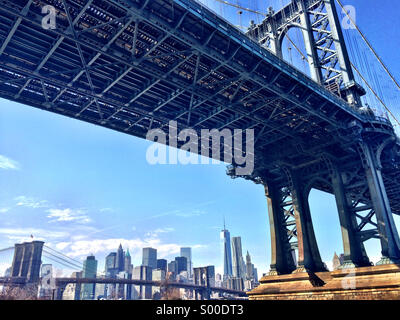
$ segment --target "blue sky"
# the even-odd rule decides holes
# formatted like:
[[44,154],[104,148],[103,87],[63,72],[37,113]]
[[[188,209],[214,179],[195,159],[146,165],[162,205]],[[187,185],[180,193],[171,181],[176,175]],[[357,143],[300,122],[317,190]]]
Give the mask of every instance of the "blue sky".
[[[269,229],[266,202],[262,186],[240,179],[233,180],[225,175],[225,165],[151,165],[147,163],[145,155],[150,142],[79,121],[0,99],[0,249],[28,238],[32,233],[36,239],[44,239],[48,245],[80,260],[92,252],[100,260],[99,269],[103,270],[105,254],[116,250],[120,242],[131,251],[134,266],[141,264],[141,247],[152,246],[158,249],[159,257],[170,259],[178,255],[180,246],[193,246],[193,266],[214,265],[220,270],[222,262],[219,239],[224,217],[232,236],[241,236],[244,252],[249,251],[260,275],[269,269],[270,251]],[[356,6],[358,23],[397,78],[400,78],[398,54],[400,24],[398,18],[400,3],[396,1],[385,1],[359,0],[345,3]],[[322,257],[326,262],[330,262],[334,253],[342,251],[340,229],[333,196],[313,191],[310,199],[315,230]],[[375,261],[379,254],[378,243],[372,241],[367,247],[368,252]],[[9,263],[10,256],[0,253],[0,269]],[[254,8],[254,0],[239,3]]]

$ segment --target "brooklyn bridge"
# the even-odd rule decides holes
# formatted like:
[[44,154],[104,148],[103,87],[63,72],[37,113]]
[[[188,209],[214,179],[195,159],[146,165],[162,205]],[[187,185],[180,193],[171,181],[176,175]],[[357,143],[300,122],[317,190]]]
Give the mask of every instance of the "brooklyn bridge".
[[[37,108],[87,122],[144,139],[150,129],[165,129],[171,121],[175,121],[178,129],[191,128],[200,134],[201,129],[254,129],[254,171],[249,175],[236,174],[243,164],[232,161],[227,170],[228,176],[250,180],[266,189],[271,237],[271,272],[260,280],[261,285],[249,293],[251,299],[267,299],[305,294],[346,296],[349,290],[374,295],[399,294],[398,264],[400,260],[400,241],[393,215],[400,215],[400,144],[392,123],[397,120],[390,109],[386,110],[389,116],[378,114],[362,99],[369,89],[375,92],[368,83],[358,83],[358,70],[351,61],[340,23],[335,0],[293,0],[279,10],[267,12],[260,23],[253,23],[243,32],[199,2],[189,0],[0,0],[0,97]],[[344,257],[343,270],[328,273],[321,259],[313,227],[308,198],[311,188],[334,194],[341,228]],[[309,68],[307,75],[283,59],[282,43],[292,28],[300,28],[304,41],[304,58]],[[382,259],[373,267],[363,244],[371,238],[379,239]],[[56,25],[43,27],[43,6],[52,6]],[[355,287],[339,285],[350,274]],[[185,143],[167,140],[166,144],[179,148]],[[220,159],[220,154],[212,153],[210,144],[208,156]],[[219,151],[224,154],[224,142]]]

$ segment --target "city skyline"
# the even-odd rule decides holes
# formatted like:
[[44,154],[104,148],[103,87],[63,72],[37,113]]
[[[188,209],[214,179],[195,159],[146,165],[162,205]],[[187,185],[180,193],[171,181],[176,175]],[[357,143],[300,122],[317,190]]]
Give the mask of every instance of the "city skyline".
[[[8,181],[8,187],[0,195],[0,219],[3,226],[0,230],[0,242],[6,246],[33,236],[37,239],[44,239],[50,244],[75,258],[82,260],[91,252],[103,262],[107,252],[120,244],[130,249],[133,265],[138,265],[141,258],[141,248],[148,246],[158,247],[159,256],[170,259],[179,254],[180,247],[192,247],[193,267],[211,264],[215,265],[217,270],[223,268],[219,250],[209,251],[219,245],[219,232],[223,226],[219,223],[224,215],[236,234],[242,230],[232,226],[242,219],[235,212],[246,209],[252,211],[266,222],[267,210],[262,189],[247,181],[236,181],[232,184],[230,178],[225,173],[225,165],[179,166],[152,166],[146,163],[145,150],[150,142],[122,135],[108,130],[23,106],[17,103],[1,100],[2,124],[0,128],[3,137],[1,153],[19,164],[17,169],[1,169],[2,182]],[[201,199],[194,193],[189,195],[179,204],[176,198],[180,188],[191,190],[195,185],[180,178],[172,180],[168,177],[186,173],[201,177],[208,175],[204,183],[214,187],[200,188]],[[255,235],[264,236],[267,224],[254,233],[244,246],[254,253],[256,263],[265,273],[268,269],[266,258],[268,245],[267,238],[257,249],[253,244],[258,242]],[[251,188],[244,193],[250,195],[257,189],[257,196],[261,201],[248,206],[247,201],[237,201],[233,212],[231,204],[227,207],[223,204],[234,195],[224,194],[223,189],[224,184],[232,185],[228,189],[237,194],[243,194],[243,185]],[[125,163],[126,168],[132,168],[127,174],[133,183],[128,183],[103,170],[115,161]],[[47,130],[42,130],[44,126],[28,125],[25,131],[15,135],[15,122],[22,117],[28,122],[48,124]],[[7,142],[7,136],[13,136],[15,143],[25,145],[29,160],[17,149]],[[47,136],[46,131],[57,133],[57,139],[50,139],[48,146],[40,144]],[[166,205],[160,206],[156,201],[148,201],[154,194],[154,187]],[[98,169],[106,174],[101,178],[90,164],[96,158]],[[143,172],[152,172],[164,181],[161,186],[152,178],[153,174],[148,175]],[[96,179],[102,179],[110,181],[102,191]],[[187,223],[198,232],[187,233]],[[129,153],[118,156],[118,150],[124,150]],[[69,141],[78,148],[69,149]],[[79,186],[75,185],[74,178],[82,182]],[[32,145],[32,141],[38,141],[40,147]],[[51,191],[55,186],[61,193]],[[59,166],[66,166],[66,170],[59,170]],[[132,200],[121,202],[122,197]],[[75,170],[83,172],[77,176]],[[116,156],[110,156],[112,149]],[[86,146],[79,145],[83,140]],[[101,147],[100,142],[108,145]],[[41,154],[49,155],[44,159]],[[26,182],[20,184],[21,179]]]

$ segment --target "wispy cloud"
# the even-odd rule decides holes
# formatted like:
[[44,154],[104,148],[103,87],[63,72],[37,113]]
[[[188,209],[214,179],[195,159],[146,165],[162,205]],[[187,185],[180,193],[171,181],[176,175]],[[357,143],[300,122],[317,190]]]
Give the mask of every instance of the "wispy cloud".
[[18,162],[7,157],[2,155],[0,155],[0,169],[11,170],[19,170],[20,168],[20,166]]
[[8,207],[2,207],[4,208],[0,208],[0,213],[5,213],[9,211],[11,209]]
[[202,215],[206,214],[206,212],[202,210],[192,210],[194,211],[184,212],[180,212],[176,213],[176,216],[181,217],[188,218]]
[[159,233],[167,233],[175,231],[175,229],[171,227],[167,227],[163,228],[159,228],[153,231],[153,232],[158,234]]
[[149,217],[144,220],[158,218],[168,216],[175,216],[183,218],[189,218],[198,216],[203,215],[207,213],[206,211],[197,209],[187,210],[188,211],[179,209],[175,210],[174,210],[155,215]]
[[16,206],[20,206],[32,208],[42,208],[49,207],[49,205],[48,201],[44,200],[39,200],[33,197],[21,196],[19,196],[13,199],[16,201]]
[[46,212],[50,213],[46,216],[51,219],[50,222],[63,222],[74,221],[80,223],[87,223],[92,221],[85,211],[81,209],[76,209],[67,208],[63,209],[48,209]]
[[171,227],[166,227],[164,228],[159,228],[152,231],[146,233],[146,237],[152,238],[156,238],[159,234],[163,233],[167,233],[175,231],[175,229]]

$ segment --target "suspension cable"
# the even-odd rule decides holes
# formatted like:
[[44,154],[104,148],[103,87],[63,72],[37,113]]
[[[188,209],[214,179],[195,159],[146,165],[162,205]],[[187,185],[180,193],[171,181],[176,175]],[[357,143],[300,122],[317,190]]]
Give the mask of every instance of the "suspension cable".
[[386,72],[399,89],[400,89],[400,85],[395,78],[391,73],[388,68],[380,57],[372,46],[371,44],[363,33],[357,25],[354,20],[349,14],[342,4],[340,0],[336,0],[337,2],[343,10],[344,12],[356,29],[360,34],[362,38],[372,52],[378,60]]
[[[374,95],[384,107],[390,114],[400,127],[400,123],[399,121],[390,110],[384,102],[375,91],[368,82],[355,65],[351,62],[351,64],[354,69],[360,77],[368,87]],[[301,50],[296,46],[294,45],[295,48],[304,59],[305,57],[305,56]],[[293,42],[287,34],[286,35],[286,36],[291,43],[294,44]]]
[[394,115],[391,111],[383,101],[374,90],[367,81],[364,77],[360,72],[356,66],[351,62],[351,64],[354,69],[371,91],[374,95],[384,107],[390,114],[400,127],[400,123],[399,121]]
[[240,5],[235,4],[222,0],[213,0],[218,2],[229,6],[234,7],[238,9],[242,9],[242,10],[246,11],[260,15],[265,16],[267,16],[267,14],[254,10],[240,6]]
[[76,263],[78,263],[80,265],[82,262],[76,259],[70,257],[65,254],[50,247],[46,245],[43,246],[46,247],[46,248],[51,250],[58,254],[63,256],[75,262]]
[[[73,267],[78,269],[82,269],[82,262],[78,260],[72,258],[50,247],[46,246],[45,247],[46,249],[50,249],[58,254],[58,256],[53,253],[52,253],[47,250],[43,250],[48,254],[49,254],[54,257],[69,264],[70,268],[72,265]],[[89,268],[89,271],[94,272],[97,274],[97,270],[93,270]],[[60,256],[63,256],[67,258],[67,259],[64,258]],[[69,261],[67,260],[68,259],[69,259]]]

